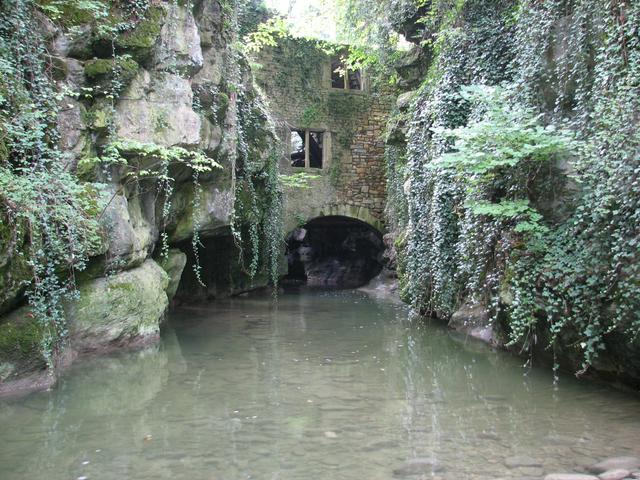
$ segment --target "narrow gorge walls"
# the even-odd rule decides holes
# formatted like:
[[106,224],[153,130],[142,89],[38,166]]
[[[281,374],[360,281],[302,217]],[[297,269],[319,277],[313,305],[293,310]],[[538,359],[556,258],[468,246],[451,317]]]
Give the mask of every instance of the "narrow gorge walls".
[[[198,253],[205,243],[217,247],[211,254],[232,262],[239,246],[246,242],[251,265],[240,267],[237,279],[214,287],[220,295],[233,292],[235,280],[245,286],[267,281],[267,275],[258,280],[256,273],[277,264],[280,202],[274,129],[259,94],[255,91],[249,66],[235,44],[243,21],[251,11],[250,5],[204,0],[188,4],[169,2],[40,2],[13,0],[3,3],[0,19],[2,134],[0,141],[0,213],[2,220],[0,235],[0,391],[41,386],[54,380],[53,372],[77,355],[155,341],[168,303],[179,290],[180,281],[202,283],[204,265]],[[266,236],[274,241],[257,242]]]
[[401,95],[389,127],[387,148],[389,225],[395,230],[403,297],[420,311],[451,321],[451,326],[524,352],[581,374],[592,372],[636,386],[640,380],[638,335],[640,291],[638,287],[638,162],[640,94],[638,83],[638,7],[628,2],[577,1],[517,2],[469,0],[462,2],[389,2],[389,18],[416,46],[398,62],[399,84],[409,91]]

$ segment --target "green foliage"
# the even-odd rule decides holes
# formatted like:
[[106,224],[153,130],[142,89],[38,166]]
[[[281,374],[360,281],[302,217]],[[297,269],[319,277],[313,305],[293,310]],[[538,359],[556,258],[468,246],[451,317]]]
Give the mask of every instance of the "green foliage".
[[90,22],[104,20],[109,16],[109,11],[110,5],[108,1],[98,0],[38,0],[37,4],[41,11],[53,21],[61,22],[66,27],[71,27]]
[[640,44],[635,26],[640,18],[640,8],[634,4],[582,0],[522,1],[517,9],[510,2],[467,0],[446,12],[440,8],[448,2],[432,2],[427,15],[422,10],[422,45],[434,58],[412,109],[406,152],[400,143],[387,148],[390,222],[405,233],[399,263],[403,293],[417,308],[447,316],[464,302],[480,302],[491,310],[495,320],[503,317],[511,343],[532,349],[541,332],[555,345],[583,355],[583,372],[609,344],[609,339],[623,337],[637,347],[640,318],[639,222],[640,210],[638,185],[640,88]]
[[470,121],[467,125],[453,129],[440,129],[435,132],[454,141],[452,151],[444,153],[429,166],[433,168],[455,168],[465,175],[484,175],[495,172],[501,169],[515,167],[529,161],[535,169],[536,163],[554,160],[559,161],[577,147],[572,144],[572,136],[564,132],[557,132],[553,125],[543,126],[534,111],[518,105],[512,105],[507,92],[500,88],[481,85],[462,86],[460,97],[480,111],[480,119]]
[[321,176],[307,173],[308,172],[298,172],[293,174],[287,175],[279,175],[279,180],[282,186],[292,188],[299,188],[306,189],[311,188],[309,182],[318,178]]
[[274,47],[278,45],[278,40],[289,36],[289,32],[285,18],[275,16],[258,25],[255,31],[250,32],[245,36],[243,44],[246,53],[257,53],[265,47]]
[[88,258],[100,248],[101,238],[97,218],[100,207],[100,196],[93,187],[82,185],[66,168],[67,159],[57,146],[58,136],[55,125],[60,98],[48,73],[45,46],[37,34],[40,29],[33,16],[35,7],[29,0],[14,0],[5,3],[0,15],[0,126],[7,151],[0,164],[0,216],[17,230],[17,239],[26,234],[28,241],[25,246],[17,245],[15,250],[7,252],[10,259],[21,256],[29,258],[30,274],[24,281],[28,286],[27,295],[34,315],[43,333],[40,339],[40,349],[49,367],[53,366],[56,354],[67,333],[63,310],[63,301],[75,297],[74,272],[85,268]]
[[305,108],[299,120],[300,127],[304,128],[308,128],[320,117],[321,113],[320,109],[317,105],[312,105]]

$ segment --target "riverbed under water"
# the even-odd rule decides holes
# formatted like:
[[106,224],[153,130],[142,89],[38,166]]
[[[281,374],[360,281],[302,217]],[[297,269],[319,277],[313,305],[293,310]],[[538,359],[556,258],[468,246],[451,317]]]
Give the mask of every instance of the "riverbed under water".
[[434,459],[434,468],[422,471],[423,478],[463,479],[538,478],[549,472],[584,471],[586,466],[610,455],[640,455],[640,403],[637,398],[564,375],[556,388],[550,369],[523,370],[521,360],[455,335],[440,326],[410,319],[406,307],[356,291],[285,293],[274,303],[269,295],[256,295],[173,311],[160,345],[145,350],[79,361],[66,372],[55,389],[16,400],[0,401],[0,476],[3,480],[32,479],[192,479],[196,480],[291,479],[390,480],[405,461],[416,457]]

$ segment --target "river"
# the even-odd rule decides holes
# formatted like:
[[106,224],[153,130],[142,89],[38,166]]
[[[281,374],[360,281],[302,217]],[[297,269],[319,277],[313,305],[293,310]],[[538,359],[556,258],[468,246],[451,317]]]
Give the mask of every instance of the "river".
[[0,476],[3,480],[46,479],[192,479],[196,480],[285,479],[388,480],[419,471],[423,478],[458,479],[534,478],[556,471],[584,471],[586,466],[611,455],[640,455],[640,404],[636,398],[607,387],[562,376],[556,387],[550,369],[524,369],[522,359],[498,352],[428,322],[411,320],[407,307],[357,291],[309,292],[282,294],[274,304],[270,296],[258,294],[172,311],[160,344],[148,349],[79,361],[66,371],[55,388],[20,399],[0,401]]

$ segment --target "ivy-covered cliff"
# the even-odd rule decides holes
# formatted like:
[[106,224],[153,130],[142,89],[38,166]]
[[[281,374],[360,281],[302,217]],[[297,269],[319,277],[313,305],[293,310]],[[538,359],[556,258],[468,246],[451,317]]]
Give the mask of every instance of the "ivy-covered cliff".
[[[414,44],[412,51],[387,61],[395,62],[401,94],[387,136],[388,190],[387,218],[395,236],[403,298],[422,311],[450,321],[450,325],[496,344],[507,345],[536,358],[542,355],[581,374],[595,370],[610,378],[634,384],[640,383],[640,228],[640,8],[636,3],[620,0],[503,1],[499,0],[429,1],[393,0],[368,15],[377,15],[379,38],[400,31]],[[366,15],[366,7],[350,1],[352,14]]]
[[277,181],[277,146],[272,125],[236,40],[261,12],[252,2],[204,0],[180,2],[97,0],[7,0],[0,7],[0,391],[45,386],[55,380],[55,372],[80,354],[151,342],[158,339],[160,324],[182,273],[206,296],[199,253],[204,242],[223,244],[216,279],[206,279],[218,296],[267,282],[278,269],[280,192]]

